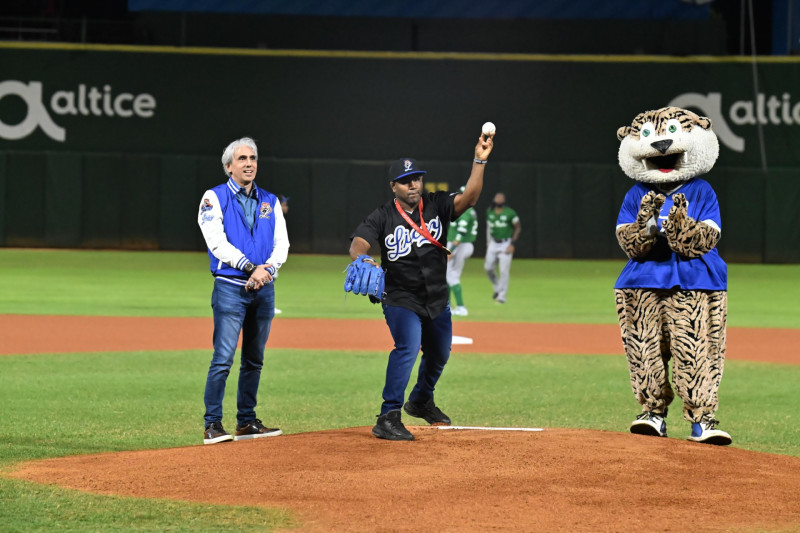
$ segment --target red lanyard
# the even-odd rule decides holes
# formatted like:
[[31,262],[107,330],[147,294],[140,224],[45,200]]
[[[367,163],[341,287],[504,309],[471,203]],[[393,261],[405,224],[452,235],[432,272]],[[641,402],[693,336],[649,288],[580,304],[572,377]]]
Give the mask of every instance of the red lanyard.
[[395,198],[394,202],[397,210],[407,223],[417,232],[433,244],[447,253],[449,256],[452,252],[435,239],[433,237],[428,230],[422,215],[423,205],[422,197],[420,197],[419,206],[420,223],[421,227],[416,224],[401,207]]

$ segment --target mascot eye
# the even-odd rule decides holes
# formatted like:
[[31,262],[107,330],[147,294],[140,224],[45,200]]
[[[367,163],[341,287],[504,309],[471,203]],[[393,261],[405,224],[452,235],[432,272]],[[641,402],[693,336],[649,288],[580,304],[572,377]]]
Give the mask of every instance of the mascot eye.
[[681,126],[679,121],[675,119],[670,119],[667,123],[666,128],[669,133],[675,133],[680,131],[681,130]]
[[641,126],[641,136],[644,137],[648,137],[652,134],[653,134],[655,130],[654,126],[651,121],[646,123]]
[[647,137],[649,136],[651,132],[649,128],[644,128],[642,131],[642,135],[643,137]]

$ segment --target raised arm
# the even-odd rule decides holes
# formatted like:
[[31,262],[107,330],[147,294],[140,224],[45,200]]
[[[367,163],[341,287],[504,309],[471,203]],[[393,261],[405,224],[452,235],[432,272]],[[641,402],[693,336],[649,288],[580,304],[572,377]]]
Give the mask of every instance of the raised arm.
[[471,174],[467,182],[463,193],[455,196],[454,200],[455,214],[454,218],[458,217],[462,214],[469,208],[474,206],[477,202],[483,186],[483,177],[487,160],[493,148],[493,138],[495,134],[489,135],[481,134],[475,147]]

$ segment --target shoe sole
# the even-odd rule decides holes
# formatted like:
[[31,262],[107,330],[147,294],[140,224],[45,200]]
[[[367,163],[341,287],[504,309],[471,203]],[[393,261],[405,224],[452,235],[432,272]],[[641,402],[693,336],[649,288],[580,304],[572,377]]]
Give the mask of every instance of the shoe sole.
[[730,445],[732,442],[732,438],[721,435],[713,435],[715,436],[710,436],[704,439],[697,437],[688,437],[687,440],[700,443],[707,444],[722,446]]
[[239,435],[235,436],[234,440],[238,441],[259,438],[273,437],[277,436],[282,435],[282,430],[277,430],[275,431],[255,434]]
[[635,434],[649,436],[663,437],[667,437],[667,432],[663,433],[663,434],[651,425],[644,423],[638,424],[632,424],[630,427],[630,433]]
[[385,433],[379,430],[377,431],[373,427],[372,434],[377,438],[386,440],[397,441],[411,441],[415,440],[413,433],[410,437],[398,436],[394,435]]
[[411,411],[407,408],[408,402],[403,406],[403,411],[410,416],[416,418],[420,418],[424,420],[429,424],[433,426],[449,426],[453,423],[449,420],[445,421],[428,418],[422,415]]
[[204,439],[204,445],[220,443],[220,442],[224,442],[233,441],[234,437],[230,435],[225,435],[223,436],[222,436],[210,439]]

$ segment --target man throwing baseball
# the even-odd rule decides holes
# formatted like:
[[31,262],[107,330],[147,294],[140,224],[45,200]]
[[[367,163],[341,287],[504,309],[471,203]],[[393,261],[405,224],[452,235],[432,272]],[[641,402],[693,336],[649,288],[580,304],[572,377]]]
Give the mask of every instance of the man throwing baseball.
[[237,395],[237,421],[235,440],[275,436],[282,433],[280,429],[266,428],[256,416],[255,409],[265,348],[274,314],[274,288],[272,281],[288,256],[289,240],[280,202],[275,195],[255,185],[258,160],[257,147],[253,139],[245,137],[230,143],[223,152],[222,163],[229,180],[205,192],[200,203],[198,222],[207,245],[211,272],[215,278],[211,301],[214,324],[213,340],[214,350],[208,373],[204,396],[205,406],[204,445],[234,440],[222,425],[223,412],[222,406],[227,380],[241,331],[242,339],[241,359]]
[[[377,265],[368,255],[372,242],[379,245],[381,257],[381,267],[385,270],[384,289],[380,295],[370,295],[373,301],[381,301],[384,315],[394,342],[394,348],[389,355],[380,413],[372,432],[377,438],[392,440],[415,440],[401,421],[401,407],[410,416],[423,419],[431,425],[450,425],[451,419],[434,403],[434,389],[449,358],[452,340],[452,324],[446,275],[448,250],[445,245],[449,224],[477,202],[482,188],[486,161],[492,150],[494,135],[481,134],[474,150],[474,159],[470,176],[462,193],[424,192],[423,177],[425,173],[414,159],[406,158],[391,162],[388,179],[395,198],[374,210],[356,229],[351,238],[349,253],[355,264],[366,262]],[[404,405],[405,390],[420,349],[422,353],[417,382]],[[353,285],[346,282],[345,289]]]

